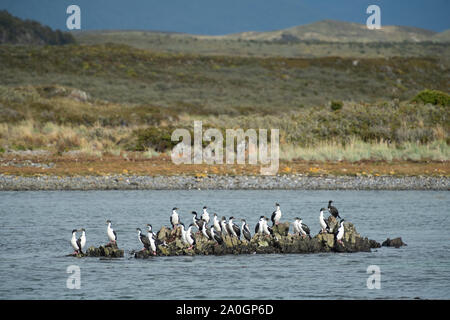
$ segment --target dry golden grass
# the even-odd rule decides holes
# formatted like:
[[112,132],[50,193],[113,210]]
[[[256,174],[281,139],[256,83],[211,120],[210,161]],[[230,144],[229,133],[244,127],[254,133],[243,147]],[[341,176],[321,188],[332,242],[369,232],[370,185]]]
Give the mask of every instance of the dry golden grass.
[[355,162],[365,160],[385,161],[400,160],[425,161],[427,160],[438,161],[448,161],[450,158],[450,149],[444,140],[439,140],[426,144],[415,143],[409,142],[399,145],[385,141],[367,143],[355,138],[351,138],[349,143],[343,144],[336,141],[323,141],[314,146],[304,147],[287,144],[281,146],[280,158],[289,161],[293,160],[322,161],[344,161]]

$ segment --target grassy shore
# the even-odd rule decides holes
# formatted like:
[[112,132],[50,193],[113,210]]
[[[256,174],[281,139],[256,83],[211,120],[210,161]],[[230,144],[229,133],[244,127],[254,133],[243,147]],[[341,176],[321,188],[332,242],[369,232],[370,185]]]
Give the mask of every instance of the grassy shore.
[[142,158],[150,158],[169,153],[175,144],[170,138],[174,128],[186,128],[192,132],[194,120],[202,120],[204,128],[217,128],[223,132],[228,128],[279,129],[281,146],[280,153],[281,160],[332,161],[448,161],[450,157],[448,116],[448,95],[432,92],[426,96],[441,101],[436,105],[422,101],[386,102],[375,104],[333,101],[330,105],[292,109],[286,108],[282,117],[273,109],[237,114],[213,114],[200,108],[159,107],[150,105],[124,104],[89,98],[86,93],[76,89],[58,86],[32,86],[11,88],[0,86],[0,102],[3,107],[0,112],[0,153],[31,150],[42,150],[50,154],[63,157],[67,155],[76,154],[99,158],[106,156],[120,156],[126,158],[131,153],[140,152]]
[[126,172],[152,175],[195,174],[256,174],[260,168],[253,166],[174,166],[168,155],[175,142],[169,141],[174,128],[185,128],[192,131],[194,120],[202,120],[203,128],[232,129],[280,129],[280,173],[355,175],[448,175],[450,159],[448,73],[448,64],[439,57],[348,58],[336,57],[307,58],[222,56],[147,51],[121,45],[106,45],[28,46],[0,46],[0,67],[4,76],[0,77],[0,172],[21,175],[47,174],[62,175],[116,174]]

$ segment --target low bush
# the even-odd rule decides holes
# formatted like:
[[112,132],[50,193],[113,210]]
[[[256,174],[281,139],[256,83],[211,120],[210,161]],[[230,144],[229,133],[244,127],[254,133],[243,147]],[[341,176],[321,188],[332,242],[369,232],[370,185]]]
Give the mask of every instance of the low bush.
[[429,103],[435,105],[450,106],[450,95],[444,92],[437,90],[430,90],[426,89],[418,93],[412,100],[413,102],[417,102],[425,104]]

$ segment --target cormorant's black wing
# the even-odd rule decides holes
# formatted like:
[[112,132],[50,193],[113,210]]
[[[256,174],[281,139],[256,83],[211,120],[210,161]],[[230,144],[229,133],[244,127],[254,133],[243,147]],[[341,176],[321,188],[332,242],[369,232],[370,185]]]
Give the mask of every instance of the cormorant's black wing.
[[271,219],[272,222],[274,226],[275,222],[276,211],[275,210],[272,214]]
[[224,243],[223,242],[223,239],[221,235],[218,233],[214,233],[214,237],[216,241],[220,244]]
[[232,236],[232,234],[233,234],[231,229],[230,228],[229,224],[227,222],[226,224],[225,227],[226,225],[226,230],[229,235]]
[[150,245],[150,241],[147,236],[146,236],[142,234],[141,233],[140,238],[142,243],[147,250],[149,249]]
[[82,253],[81,249],[82,251],[81,244],[81,238],[82,237],[78,238],[76,242],[79,249],[80,253]]
[[246,225],[243,230],[244,236],[246,239],[246,240],[250,241],[251,239],[251,235],[247,225]]
[[307,225],[302,223],[301,225],[303,230],[307,233],[306,234],[310,235],[310,229]]
[[239,227],[235,224],[233,224],[233,227],[234,231],[236,234],[238,238],[239,240],[240,238],[241,232]]
[[205,231],[207,235],[209,238],[210,240],[212,237],[211,232],[210,227],[209,229],[206,225],[206,231]]
[[330,205],[329,210],[331,214],[332,215],[336,218],[338,218],[339,217],[340,219],[339,213],[336,207],[332,206],[331,207]]
[[115,237],[115,240],[117,240],[117,234],[115,230],[113,230],[113,233]]
[[256,235],[259,231],[259,227],[260,223],[258,222],[255,227],[255,233]]

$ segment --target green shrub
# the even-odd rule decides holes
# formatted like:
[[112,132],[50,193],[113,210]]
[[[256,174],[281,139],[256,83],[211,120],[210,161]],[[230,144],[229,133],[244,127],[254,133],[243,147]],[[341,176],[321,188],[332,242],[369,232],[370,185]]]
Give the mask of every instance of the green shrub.
[[449,106],[450,104],[450,95],[444,92],[436,90],[429,90],[427,89],[420,92],[414,97],[412,101],[426,104],[429,103],[435,105]]
[[178,142],[171,141],[171,137],[172,133],[175,129],[170,127],[159,127],[161,128],[153,127],[148,127],[150,128],[136,130],[135,133],[137,139],[136,143],[134,147],[134,151],[146,151],[151,148],[157,152],[164,152],[169,149],[172,149]]
[[335,111],[342,109],[343,105],[343,102],[341,101],[332,101],[331,104],[331,108],[334,112]]

